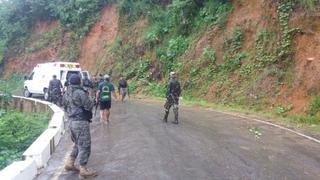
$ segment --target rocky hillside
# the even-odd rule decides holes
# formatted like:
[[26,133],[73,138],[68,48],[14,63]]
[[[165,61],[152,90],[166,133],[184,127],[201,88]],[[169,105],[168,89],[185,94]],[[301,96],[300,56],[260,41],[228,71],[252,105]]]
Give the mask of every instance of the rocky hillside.
[[295,114],[301,114],[295,119],[305,122],[319,122],[320,98],[320,21],[318,21],[320,15],[319,4],[312,0],[233,0],[183,0],[153,1],[140,0],[136,2],[128,0],[100,2],[98,14],[89,19],[91,23],[87,23],[89,28],[80,36],[76,29],[68,28],[65,22],[56,16],[48,19],[37,19],[32,26],[30,35],[26,36],[23,48],[16,43],[10,46],[4,57],[3,67],[4,71],[3,75],[9,75],[13,70],[26,73],[37,63],[58,60],[65,60],[78,61],[93,74],[100,73],[110,73],[115,79],[121,74],[125,75],[130,81],[131,87],[134,91],[159,96],[163,94],[166,80],[170,71],[176,71],[183,86],[183,96],[187,99],[203,99],[216,103],[228,105],[239,105],[243,107],[273,112],[283,116]]

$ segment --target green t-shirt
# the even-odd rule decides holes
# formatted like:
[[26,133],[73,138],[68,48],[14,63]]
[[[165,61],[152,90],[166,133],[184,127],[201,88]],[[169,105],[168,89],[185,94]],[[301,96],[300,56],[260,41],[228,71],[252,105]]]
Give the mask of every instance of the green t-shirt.
[[104,81],[100,83],[98,87],[99,91],[100,91],[100,95],[99,100],[102,101],[111,101],[111,92],[114,91],[114,87],[112,83],[105,81]]

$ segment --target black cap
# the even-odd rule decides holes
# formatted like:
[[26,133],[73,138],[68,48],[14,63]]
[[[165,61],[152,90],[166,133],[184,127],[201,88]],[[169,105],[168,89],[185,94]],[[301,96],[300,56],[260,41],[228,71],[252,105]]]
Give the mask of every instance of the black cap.
[[73,74],[72,74],[69,79],[69,81],[71,85],[80,85],[81,83],[81,79],[79,75]]

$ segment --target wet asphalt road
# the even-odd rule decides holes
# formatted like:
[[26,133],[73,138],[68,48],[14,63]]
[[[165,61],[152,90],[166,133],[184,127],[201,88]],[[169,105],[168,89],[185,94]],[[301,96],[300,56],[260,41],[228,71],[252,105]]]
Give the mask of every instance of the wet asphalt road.
[[[122,180],[198,180],[242,179],[307,180],[320,180],[320,144],[311,141],[286,131],[256,122],[216,112],[198,108],[180,107],[180,125],[162,123],[161,119],[163,114],[162,104],[137,101],[131,101],[124,104],[119,102],[113,103],[111,118],[111,124],[103,125],[96,120],[92,123],[91,129],[92,139],[92,152],[88,166],[98,171],[99,176],[91,179]],[[67,132],[47,166],[37,179],[59,179],[68,180],[78,179],[77,173],[63,171],[63,162],[71,150],[72,144]],[[174,120],[170,112],[170,120]]]

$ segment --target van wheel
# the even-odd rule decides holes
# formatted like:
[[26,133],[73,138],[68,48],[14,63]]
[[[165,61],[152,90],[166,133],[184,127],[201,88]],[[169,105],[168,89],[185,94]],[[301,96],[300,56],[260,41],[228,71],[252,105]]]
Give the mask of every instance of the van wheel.
[[24,97],[31,97],[32,95],[33,94],[29,92],[27,88],[25,88],[23,92]]
[[44,89],[44,99],[47,101],[49,101],[49,96],[48,89]]

